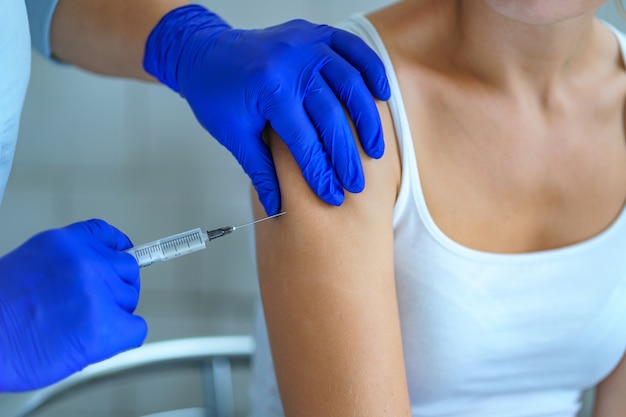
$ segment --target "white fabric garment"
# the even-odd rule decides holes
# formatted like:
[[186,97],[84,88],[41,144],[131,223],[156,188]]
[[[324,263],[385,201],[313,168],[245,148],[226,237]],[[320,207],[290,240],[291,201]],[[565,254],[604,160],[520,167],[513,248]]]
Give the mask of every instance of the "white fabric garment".
[[2,199],[12,164],[19,127],[20,117],[27,88],[30,72],[31,52],[28,20],[24,0],[1,0],[0,5],[0,202]]
[[43,56],[47,58],[51,58],[50,36],[50,30],[53,14],[59,0],[25,0],[30,24],[31,42],[33,47]]
[[[579,410],[581,392],[602,380],[620,361],[626,349],[626,209],[622,212],[610,227],[587,241],[557,249],[523,254],[499,254],[477,251],[454,242],[441,231],[430,216],[423,195],[408,121],[394,69],[380,37],[366,18],[358,15],[339,26],[360,36],[380,55],[387,69],[392,93],[389,103],[401,154],[402,172],[401,187],[394,211],[394,244],[396,281],[404,351],[412,414],[416,417],[574,417]],[[252,417],[283,416],[261,309],[257,328],[257,349],[251,393]],[[623,52],[626,44],[624,36],[611,27],[618,37]]]
[[18,133],[21,113],[30,76],[31,60],[31,39],[29,28],[32,33],[33,46],[45,57],[50,58],[51,53],[50,48],[49,33],[52,16],[58,0],[1,0],[0,5],[0,203],[2,200],[11,169]]

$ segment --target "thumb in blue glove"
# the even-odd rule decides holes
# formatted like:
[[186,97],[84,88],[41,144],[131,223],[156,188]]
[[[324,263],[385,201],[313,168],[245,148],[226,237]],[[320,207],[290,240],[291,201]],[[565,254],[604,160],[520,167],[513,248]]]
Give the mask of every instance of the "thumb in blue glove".
[[200,123],[223,145],[231,151],[250,178],[268,215],[276,214],[280,208],[280,194],[277,177],[269,149],[263,141],[262,134],[268,123],[286,143],[300,167],[306,180],[316,194],[329,204],[340,205],[343,201],[343,190],[360,193],[365,185],[359,153],[342,102],[353,121],[364,151],[371,157],[380,158],[385,150],[381,125],[374,97],[386,101],[390,94],[384,67],[377,55],[359,38],[347,32],[327,26],[296,20],[263,30],[234,30],[216,15],[197,5],[189,5],[174,10],[165,15],[150,34],[145,48],[144,69],[186,98]]
[[91,364],[108,358],[122,351],[142,345],[147,333],[147,326],[142,318],[133,314],[139,299],[139,268],[133,256],[122,251],[132,246],[130,240],[120,231],[101,220],[92,220],[73,224],[61,229],[50,230],[36,235],[21,246],[0,259],[0,392],[21,391],[35,389],[54,383]]

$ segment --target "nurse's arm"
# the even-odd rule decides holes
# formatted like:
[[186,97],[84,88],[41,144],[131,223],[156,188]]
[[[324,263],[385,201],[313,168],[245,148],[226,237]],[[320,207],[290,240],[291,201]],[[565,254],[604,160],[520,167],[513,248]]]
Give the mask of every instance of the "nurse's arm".
[[191,3],[186,0],[59,0],[53,15],[50,32],[51,47],[53,56],[60,60],[100,74],[148,80],[153,80],[153,77],[144,71],[142,63],[146,41],[151,31],[165,14],[173,9]]

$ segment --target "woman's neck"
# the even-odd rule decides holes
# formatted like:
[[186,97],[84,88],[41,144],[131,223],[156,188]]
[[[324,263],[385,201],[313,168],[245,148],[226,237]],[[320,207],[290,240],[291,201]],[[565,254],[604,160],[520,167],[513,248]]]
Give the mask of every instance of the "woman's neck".
[[589,74],[596,64],[599,52],[595,46],[599,44],[598,25],[594,23],[596,9],[571,17],[550,20],[544,15],[537,17],[537,22],[524,20],[515,16],[508,16],[495,9],[484,0],[464,0],[453,2],[455,6],[456,43],[453,58],[456,66],[470,73],[482,81],[517,97],[539,100],[544,104],[550,103],[567,81]]

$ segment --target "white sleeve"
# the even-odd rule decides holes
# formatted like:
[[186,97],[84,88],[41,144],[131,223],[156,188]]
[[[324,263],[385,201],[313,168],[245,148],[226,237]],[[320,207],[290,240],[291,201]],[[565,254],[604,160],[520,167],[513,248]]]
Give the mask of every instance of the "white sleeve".
[[25,0],[27,8],[31,38],[31,44],[40,54],[47,58],[51,59],[50,34],[50,29],[52,17],[57,4],[59,0]]

